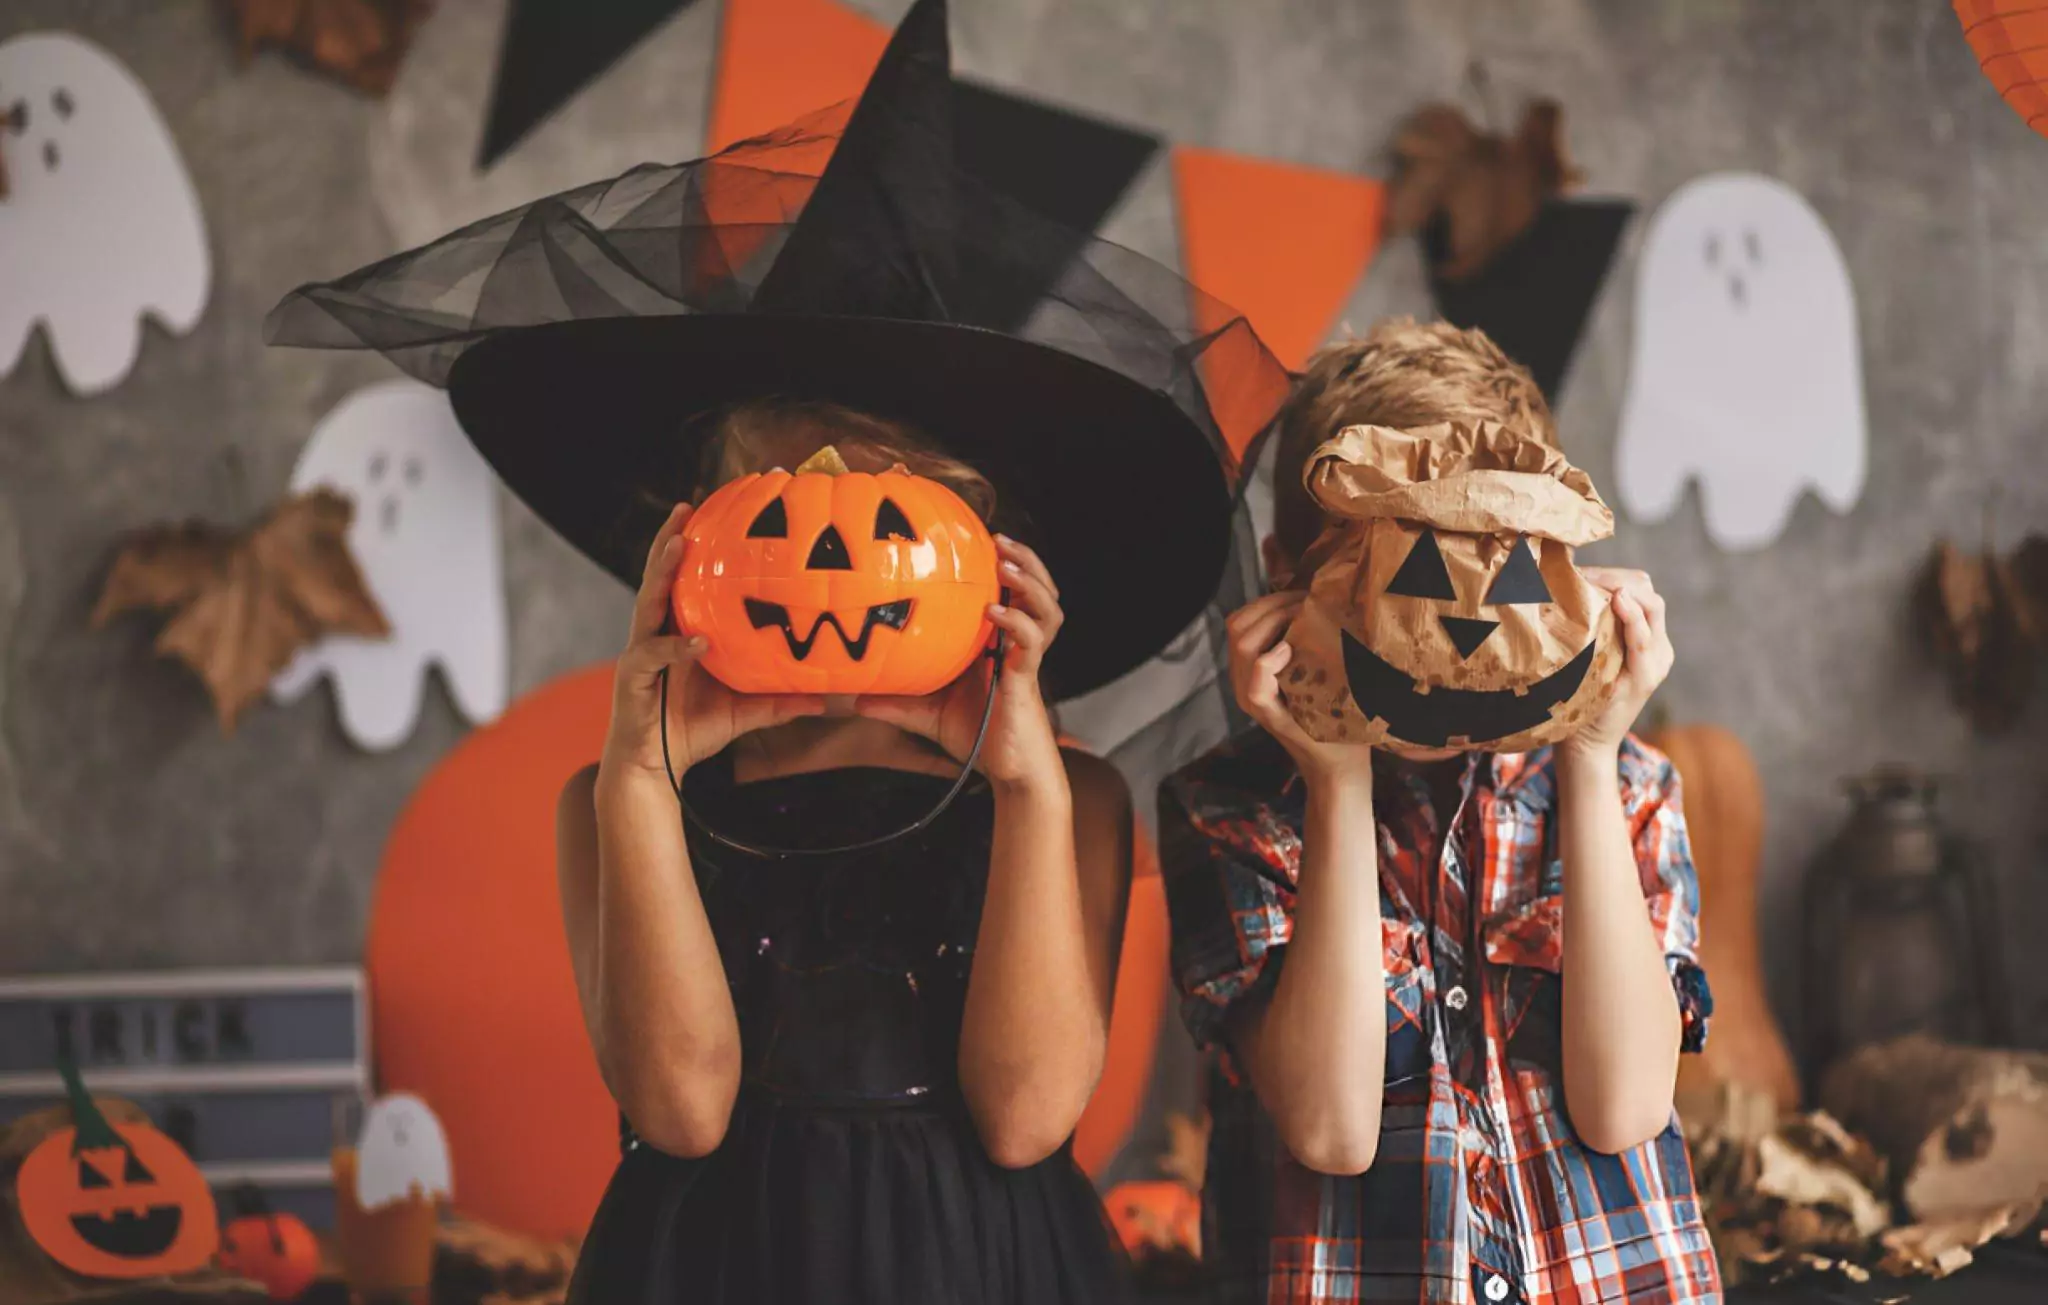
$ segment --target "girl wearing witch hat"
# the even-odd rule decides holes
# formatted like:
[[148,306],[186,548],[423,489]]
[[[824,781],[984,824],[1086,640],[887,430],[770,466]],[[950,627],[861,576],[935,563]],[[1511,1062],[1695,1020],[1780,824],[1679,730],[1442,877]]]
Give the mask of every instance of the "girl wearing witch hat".
[[[284,300],[268,323],[273,343],[379,350],[421,379],[447,386],[462,426],[506,482],[549,525],[639,592],[603,759],[564,791],[559,824],[564,918],[588,1032],[623,1118],[625,1153],[584,1247],[571,1298],[592,1305],[704,1300],[764,1305],[1051,1305],[1119,1299],[1120,1261],[1098,1201],[1065,1145],[1101,1068],[1131,855],[1131,801],[1111,767],[1059,749],[1046,702],[1103,687],[1153,656],[1207,611],[1235,605],[1236,444],[1277,406],[1286,376],[1240,320],[1147,259],[1054,225],[971,180],[954,162],[945,3],[920,0],[898,31],[861,100],[691,164],[649,168],[543,200]],[[1002,540],[1001,651],[933,698],[836,700],[735,695],[698,668],[704,637],[665,624],[691,504],[737,474],[802,464],[829,443],[853,472],[911,471],[940,481],[1015,537]]]

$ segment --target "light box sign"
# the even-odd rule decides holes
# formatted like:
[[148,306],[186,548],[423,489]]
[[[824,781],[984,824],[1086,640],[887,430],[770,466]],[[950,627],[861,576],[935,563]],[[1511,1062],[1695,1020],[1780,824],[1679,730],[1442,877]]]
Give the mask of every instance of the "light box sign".
[[263,1190],[275,1208],[301,1214],[316,1228],[331,1223],[331,1150],[352,1127],[370,1088],[365,992],[360,969],[331,968],[0,978],[0,1125],[65,1099],[57,1064],[66,1056],[78,1066],[91,1092],[131,1101],[192,1156],[212,1185],[223,1191],[250,1182]]

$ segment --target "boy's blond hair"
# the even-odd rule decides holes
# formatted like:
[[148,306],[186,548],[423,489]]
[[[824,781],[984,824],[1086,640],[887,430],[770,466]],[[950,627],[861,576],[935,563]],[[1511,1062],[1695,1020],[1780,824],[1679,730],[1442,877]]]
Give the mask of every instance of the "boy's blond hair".
[[1315,448],[1348,425],[1375,425],[1406,429],[1457,419],[1483,419],[1515,425],[1553,447],[1558,442],[1548,404],[1528,371],[1508,358],[1483,332],[1401,318],[1381,323],[1361,337],[1331,346],[1316,354],[1280,412],[1275,455],[1275,533],[1289,558],[1300,558],[1323,530],[1322,514],[1302,483],[1302,467]]

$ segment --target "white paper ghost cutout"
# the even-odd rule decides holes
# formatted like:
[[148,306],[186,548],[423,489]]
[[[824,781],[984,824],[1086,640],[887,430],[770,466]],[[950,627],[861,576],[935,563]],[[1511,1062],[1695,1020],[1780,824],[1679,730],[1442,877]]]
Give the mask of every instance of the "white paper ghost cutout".
[[381,382],[353,392],[323,418],[305,445],[290,482],[295,493],[325,484],[347,495],[356,506],[348,543],[393,631],[385,641],[334,635],[302,651],[271,684],[274,698],[295,700],[322,674],[333,677],[342,727],[359,746],[376,752],[393,748],[409,737],[418,719],[428,666],[439,665],[457,709],[473,724],[495,719],[506,706],[508,683],[507,615],[495,481],[487,465],[461,431],[444,392],[410,380]]
[[1851,510],[1865,481],[1867,428],[1855,303],[1845,259],[1820,217],[1801,195],[1780,181],[1754,174],[1724,173],[1693,179],[1672,195],[1651,222],[1637,278],[1634,354],[1617,444],[1617,482],[1622,506],[1637,521],[1660,521],[1675,509],[1687,479],[1698,479],[1707,533],[1725,550],[1748,550],[1767,545],[1780,533],[1802,491],[1810,486],[1836,513]]
[[396,1093],[378,1099],[368,1111],[357,1143],[356,1202],[365,1211],[409,1199],[448,1199],[452,1197],[452,1174],[447,1141],[440,1122],[423,1100],[411,1094]]
[[25,34],[0,44],[0,154],[7,169],[8,195],[0,201],[0,377],[15,369],[34,326],[44,324],[57,370],[71,391],[88,396],[110,390],[128,374],[140,350],[143,314],[179,335],[196,325],[208,300],[212,268],[199,202],[172,136],[141,83],[105,50],[66,33]]

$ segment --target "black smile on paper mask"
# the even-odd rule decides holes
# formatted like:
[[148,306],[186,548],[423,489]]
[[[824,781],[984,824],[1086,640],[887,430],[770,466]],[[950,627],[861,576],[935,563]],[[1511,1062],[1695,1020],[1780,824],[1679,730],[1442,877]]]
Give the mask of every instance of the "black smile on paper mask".
[[1422,692],[1414,680],[1372,652],[1346,631],[1342,640],[1347,681],[1358,710],[1369,719],[1387,722],[1392,736],[1417,746],[1442,747],[1454,742],[1478,747],[1534,728],[1548,720],[1554,708],[1570,700],[1578,690],[1594,660],[1597,645],[1590,643],[1566,665],[1520,692],[1509,689],[1485,691],[1432,687]]

